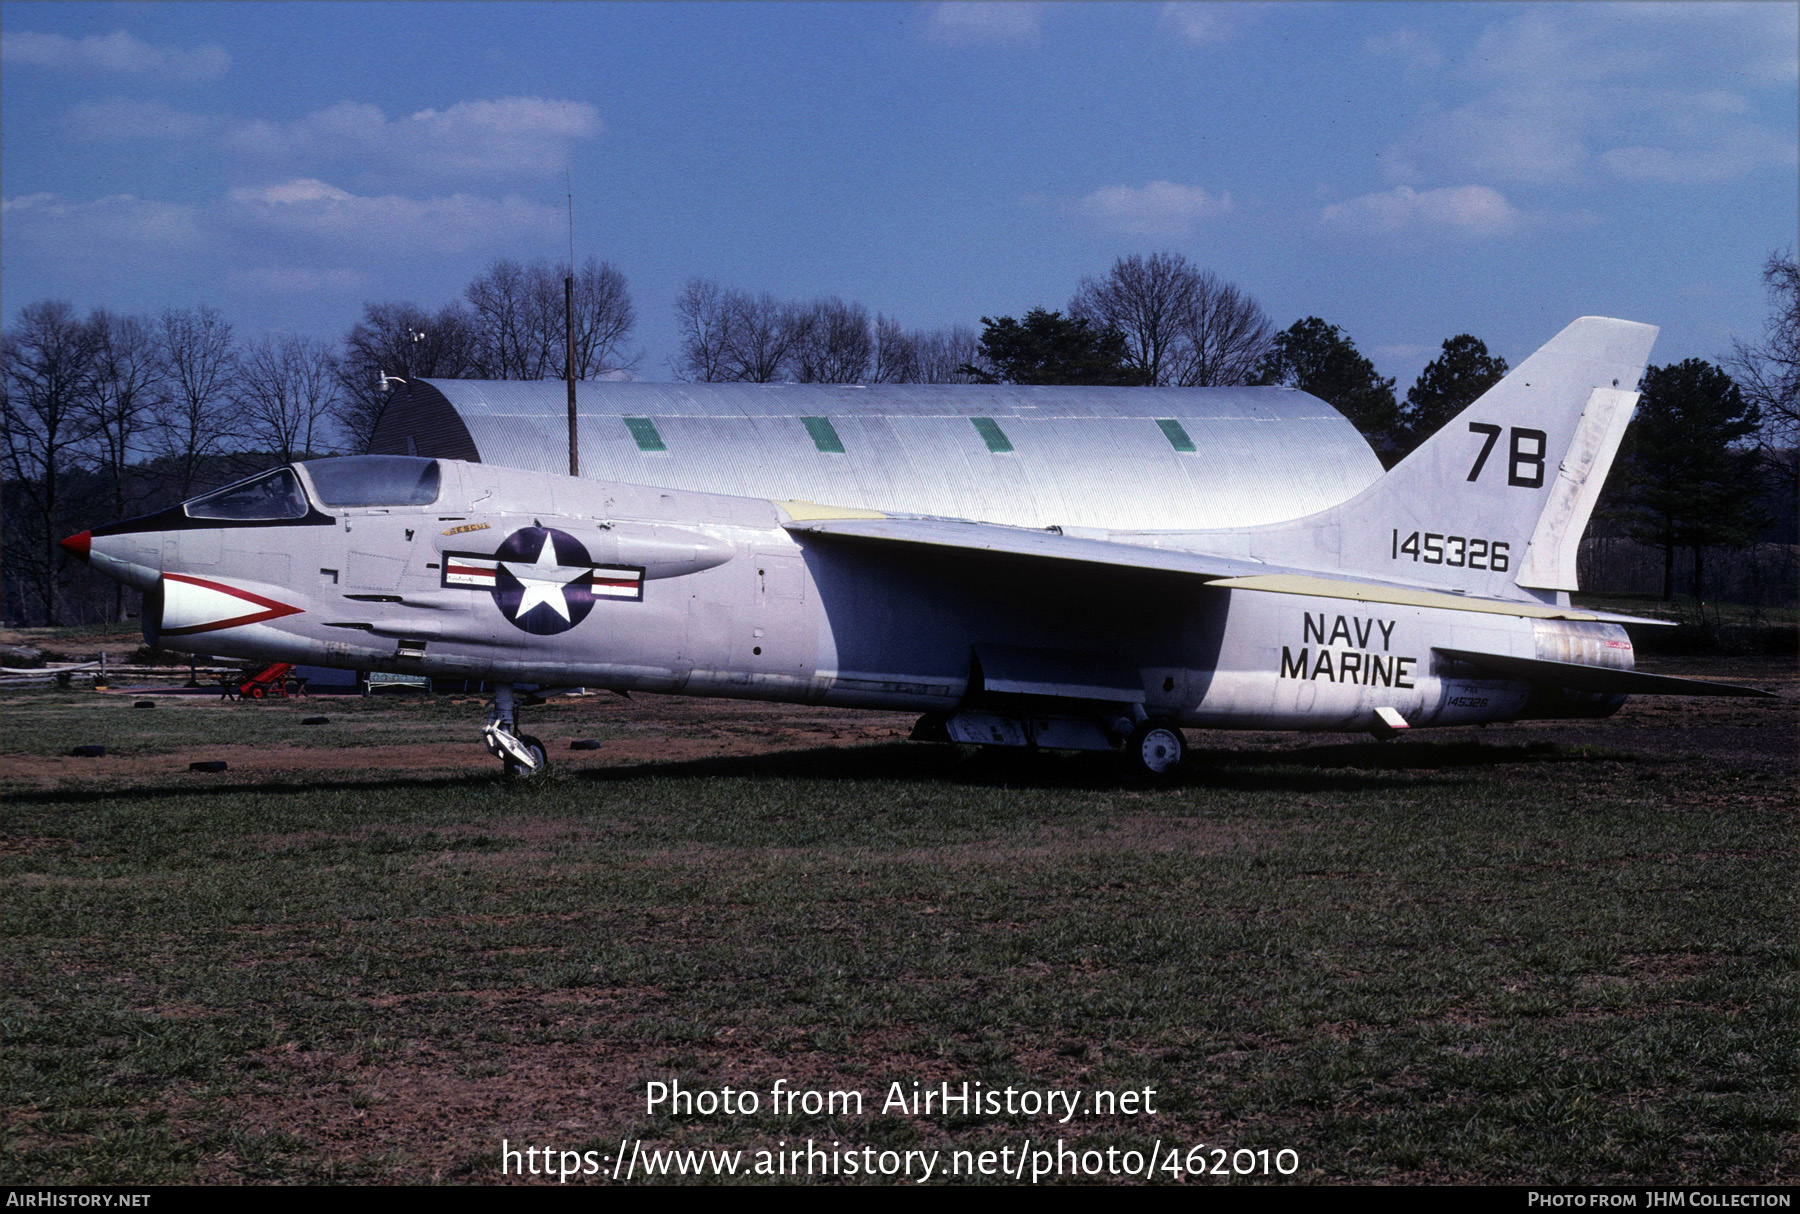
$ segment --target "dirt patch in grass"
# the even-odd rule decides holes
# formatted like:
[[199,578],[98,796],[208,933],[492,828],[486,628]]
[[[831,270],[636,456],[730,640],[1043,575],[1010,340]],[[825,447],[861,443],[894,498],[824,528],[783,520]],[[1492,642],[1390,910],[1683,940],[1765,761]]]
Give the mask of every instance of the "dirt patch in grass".
[[[439,774],[496,772],[499,766],[478,740],[484,702],[474,696],[370,703],[324,697],[293,703],[221,706],[206,697],[169,697],[167,706],[183,710],[184,736],[215,734],[218,741],[181,742],[163,753],[74,758],[66,752],[75,743],[113,743],[109,730],[124,727],[106,712],[139,693],[125,690],[94,697],[43,693],[37,701],[15,695],[17,710],[31,712],[41,703],[74,714],[65,739],[47,739],[33,751],[0,755],[0,787],[18,790],[120,785],[172,779],[200,785],[326,774],[348,781],[387,777],[399,771]],[[1654,672],[1743,683],[1778,692],[1781,703],[1639,697],[1605,720],[1525,722],[1425,731],[1382,745],[1361,735],[1273,734],[1261,731],[1188,730],[1195,768],[1241,753],[1276,754],[1290,764],[1432,772],[1509,762],[1639,763],[1662,758],[1696,758],[1719,768],[1739,764],[1748,778],[1781,769],[1771,755],[1793,748],[1792,713],[1800,692],[1800,672],[1778,658],[1647,658],[1640,667]],[[908,736],[915,715],[667,696],[557,696],[524,716],[525,729],[544,740],[555,768],[572,773],[890,743]],[[235,713],[274,735],[267,743],[232,744]],[[222,759],[230,766],[223,774],[188,773],[189,762]],[[395,741],[393,730],[428,731],[443,741]],[[598,751],[570,751],[570,740],[601,735]],[[141,737],[155,714],[142,713],[126,722]],[[303,715],[330,715],[327,727],[303,727]]]
[[0,836],[0,855],[27,855],[47,849],[74,846],[74,840],[58,837]]
[[525,820],[495,819],[477,824],[457,826],[425,826],[402,823],[364,826],[350,831],[305,830],[276,834],[245,836],[244,843],[271,851],[308,847],[331,843],[364,841],[377,835],[410,838],[431,835],[450,845],[497,838],[536,844],[587,841],[601,834],[591,824],[567,820],[534,818]]
[[[499,772],[499,766],[479,740],[481,713],[470,710],[465,721],[445,724],[442,742],[392,744],[378,740],[386,720],[378,714],[334,715],[335,741],[327,745],[306,734],[299,717],[303,711],[331,715],[331,706],[316,702],[306,707],[278,706],[295,735],[269,744],[231,745],[231,720],[222,712],[217,719],[218,743],[182,745],[161,754],[115,754],[83,759],[63,753],[0,753],[0,787],[16,789],[50,788],[177,778],[198,784],[328,774],[351,780],[386,777],[400,771],[426,773]],[[608,767],[750,756],[823,747],[849,747],[892,741],[907,734],[914,717],[883,713],[861,715],[800,707],[725,704],[662,697],[641,720],[627,719],[615,704],[630,708],[624,701],[564,707],[528,721],[525,729],[544,740],[554,769],[575,772]],[[591,735],[595,726],[611,727],[599,751],[571,751],[569,741]],[[227,773],[189,773],[189,762],[225,760]],[[99,723],[85,731],[105,744],[105,727]],[[269,712],[260,704],[245,712]]]

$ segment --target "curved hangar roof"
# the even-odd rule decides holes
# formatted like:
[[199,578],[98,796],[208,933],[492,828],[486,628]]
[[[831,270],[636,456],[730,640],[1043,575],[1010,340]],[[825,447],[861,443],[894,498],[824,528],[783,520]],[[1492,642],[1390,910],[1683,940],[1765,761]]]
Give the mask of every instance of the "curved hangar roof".
[[[1322,400],[1288,388],[1169,389],[960,385],[676,384],[583,381],[578,387],[580,465],[583,478],[905,513],[931,514],[1034,527],[1059,526],[1124,530],[1187,530],[1259,524],[1307,515],[1347,499],[1382,475],[1380,461],[1350,423]],[[373,438],[370,453],[443,457],[566,474],[566,385],[561,381],[418,380],[397,387]]]

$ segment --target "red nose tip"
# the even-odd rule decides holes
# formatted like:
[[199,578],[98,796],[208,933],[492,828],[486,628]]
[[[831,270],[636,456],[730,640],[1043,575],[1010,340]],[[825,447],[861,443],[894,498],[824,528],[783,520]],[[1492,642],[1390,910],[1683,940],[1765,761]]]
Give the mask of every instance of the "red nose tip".
[[91,531],[84,531],[60,540],[60,546],[74,556],[84,561],[88,560],[91,544]]

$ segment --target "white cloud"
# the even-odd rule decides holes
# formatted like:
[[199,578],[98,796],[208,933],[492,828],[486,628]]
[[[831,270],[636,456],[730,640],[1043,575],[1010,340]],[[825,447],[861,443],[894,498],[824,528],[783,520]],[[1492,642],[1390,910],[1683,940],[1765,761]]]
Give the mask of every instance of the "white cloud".
[[1470,185],[1417,192],[1405,185],[1387,192],[1369,194],[1323,208],[1319,223],[1328,230],[1359,236],[1428,235],[1482,238],[1507,235],[1518,231],[1523,223],[1520,214],[1499,192],[1484,186]]
[[1684,5],[1641,3],[1624,6],[1624,14],[1654,32],[1665,30],[1682,43],[1684,56],[1697,44],[1728,65],[1733,65],[1757,83],[1790,84],[1800,78],[1800,6],[1776,3],[1725,3]]
[[348,192],[317,179],[301,178],[261,188],[238,188],[229,192],[230,201],[243,204],[269,204],[273,205],[326,202],[344,202],[354,200],[354,196]]
[[[1534,7],[1485,28],[1468,54],[1440,76],[1444,90],[1477,89],[1474,99],[1436,109],[1422,118],[1384,153],[1390,179],[1415,184],[1449,180],[1592,185],[1610,177],[1667,182],[1720,182],[1795,164],[1790,85],[1800,67],[1794,5],[1621,5]],[[1408,44],[1403,32],[1369,42],[1373,52],[1405,55]]]
[[1565,79],[1599,80],[1654,73],[1665,78],[1688,75],[1741,78],[1752,85],[1792,83],[1800,74],[1800,6],[1775,3],[1731,3],[1677,4],[1650,2],[1532,8],[1484,31],[1466,68],[1473,77],[1504,78],[1523,72],[1553,71]]
[[217,129],[219,121],[208,116],[180,110],[160,100],[113,98],[74,106],[64,118],[65,126],[79,138],[98,141],[188,140],[208,134]]
[[1630,76],[1655,66],[1662,53],[1658,48],[1625,37],[1607,15],[1582,14],[1546,7],[1529,9],[1510,19],[1484,28],[1462,70],[1472,79],[1511,82],[1542,76],[1545,84],[1565,85]]
[[1445,60],[1443,52],[1429,37],[1411,28],[1402,28],[1385,34],[1373,35],[1365,39],[1365,50],[1374,55],[1399,59],[1410,71],[1428,71],[1443,67]]
[[1159,17],[1159,23],[1187,42],[1198,44],[1210,44],[1228,41],[1236,36],[1254,20],[1262,5],[1249,3],[1223,3],[1216,0],[1172,0],[1163,5]]
[[1504,90],[1473,104],[1431,117],[1387,150],[1383,158],[1390,179],[1411,182],[1457,177],[1537,184],[1572,183],[1583,179],[1591,158],[1585,130],[1591,112],[1561,96],[1528,90]]
[[256,189],[237,189],[230,192],[223,219],[239,231],[277,233],[335,250],[387,250],[398,247],[411,252],[459,253],[524,236],[552,237],[560,228],[563,211],[510,195],[499,199],[462,193],[430,198],[411,198],[398,195],[359,196],[314,178],[299,178]]
[[1610,149],[1598,157],[1598,166],[1611,175],[1630,181],[1688,184],[1718,183],[1738,179],[1768,165],[1794,166],[1800,159],[1800,149],[1764,128],[1753,128],[1730,133],[1710,147],[1674,148],[1635,146]]
[[92,141],[137,142],[216,138],[224,151],[264,172],[314,173],[345,168],[363,185],[416,187],[421,179],[518,178],[556,177],[569,165],[576,142],[596,136],[603,128],[597,109],[589,103],[528,97],[467,101],[391,119],[376,105],[344,101],[287,123],[187,112],[158,99],[113,98],[76,105],[64,117],[64,127],[76,137]]
[[205,235],[196,208],[123,194],[76,203],[51,193],[35,193],[0,201],[9,246],[21,246],[41,251],[58,250],[71,258],[114,257],[140,250],[153,255],[197,252],[205,245]]
[[1159,180],[1139,188],[1117,185],[1098,189],[1072,204],[1072,211],[1105,227],[1125,234],[1170,237],[1190,235],[1199,221],[1229,213],[1234,207],[1229,193],[1214,195],[1199,186],[1187,186]]
[[188,48],[149,45],[122,30],[103,35],[91,35],[77,40],[58,34],[30,32],[7,32],[0,35],[0,61],[10,67],[36,67],[87,73],[118,73],[160,77],[182,82],[206,81],[222,76],[231,68],[231,55],[221,47],[210,43]]
[[927,17],[920,33],[926,40],[940,45],[957,46],[1024,44],[1035,43],[1041,35],[1041,5],[1017,0],[961,0],[957,2],[935,3],[927,6]]
[[393,177],[488,175],[541,177],[558,175],[568,164],[575,142],[597,135],[603,127],[596,108],[588,103],[525,97],[460,102],[443,110],[429,109],[391,120],[375,105],[345,101],[285,125],[254,119],[233,124],[226,134],[226,147],[236,153],[270,162],[308,166],[352,158],[377,174]]
[[45,192],[10,198],[1,203],[10,259],[15,256],[47,265],[144,266],[174,259],[191,264],[197,259],[245,274],[275,273],[258,267],[274,260],[312,268],[309,279],[297,271],[281,270],[283,291],[337,289],[349,282],[329,268],[351,260],[379,262],[506,249],[523,241],[551,242],[562,228],[563,211],[513,196],[494,198],[461,193],[418,198],[390,194],[361,196],[316,179],[302,178],[237,190],[206,204],[183,204],[119,195],[79,203]]

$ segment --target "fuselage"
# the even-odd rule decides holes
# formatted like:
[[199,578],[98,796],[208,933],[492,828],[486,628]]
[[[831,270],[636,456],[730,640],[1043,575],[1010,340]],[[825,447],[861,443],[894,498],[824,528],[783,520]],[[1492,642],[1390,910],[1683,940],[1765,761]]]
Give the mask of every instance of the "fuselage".
[[145,592],[145,635],[165,648],[230,657],[546,686],[582,686],[928,712],[992,709],[1007,717],[1106,722],[1150,715],[1200,727],[1365,730],[1388,707],[1417,727],[1508,719],[1526,710],[1533,688],[1523,682],[1478,677],[1433,654],[1434,646],[1629,667],[1629,643],[1617,626],[1214,587],[1192,577],[992,554],[868,549],[790,533],[793,503],[591,481],[450,460],[363,457],[297,464],[142,519],[100,528],[82,538],[96,568]]

